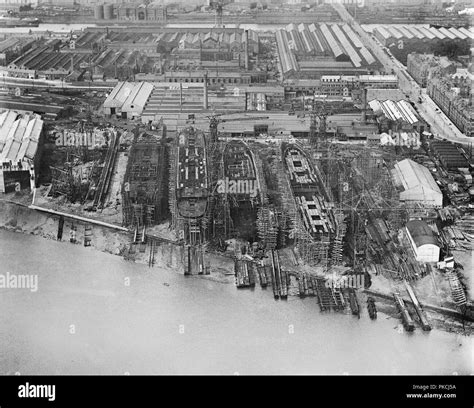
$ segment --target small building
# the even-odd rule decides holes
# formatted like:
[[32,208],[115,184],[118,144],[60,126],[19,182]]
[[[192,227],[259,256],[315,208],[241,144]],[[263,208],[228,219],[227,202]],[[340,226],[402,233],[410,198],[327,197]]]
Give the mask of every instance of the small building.
[[103,105],[104,110],[106,115],[121,115],[123,118],[140,116],[153,90],[153,86],[151,83],[143,82],[134,83],[126,82],[119,82],[108,96]]
[[443,197],[441,190],[428,169],[425,167],[409,159],[404,159],[396,164],[392,172],[395,183],[401,190],[399,200],[413,206],[419,205],[425,207],[442,207]]
[[440,248],[438,240],[433,231],[425,221],[417,220],[411,220],[406,225],[406,231],[412,248],[415,254],[416,260],[420,262],[439,262]]
[[39,165],[41,140],[43,127],[43,122],[40,116],[35,114],[29,114],[19,115],[17,112],[8,110],[0,114],[0,193],[9,193],[26,189],[34,189],[37,181]]

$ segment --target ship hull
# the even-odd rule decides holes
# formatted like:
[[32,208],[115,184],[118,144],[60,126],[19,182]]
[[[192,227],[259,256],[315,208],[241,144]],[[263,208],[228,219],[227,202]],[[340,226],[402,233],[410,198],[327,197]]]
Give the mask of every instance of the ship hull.
[[257,175],[256,167],[253,156],[248,146],[243,141],[230,141],[225,147],[223,156],[224,166],[224,180],[220,181],[218,192],[233,195],[237,201],[252,201],[256,199],[260,190]]
[[197,219],[202,217],[206,214],[208,203],[208,183],[205,136],[203,132],[191,127],[183,129],[179,134],[178,139],[177,172],[176,183],[176,194],[177,208],[180,216],[186,219]]

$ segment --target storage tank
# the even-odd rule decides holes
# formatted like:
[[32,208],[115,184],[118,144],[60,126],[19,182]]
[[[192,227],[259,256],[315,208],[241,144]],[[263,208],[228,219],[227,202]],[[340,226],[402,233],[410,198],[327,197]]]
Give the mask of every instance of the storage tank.
[[94,16],[96,20],[99,20],[104,19],[104,6],[102,5],[96,5],[94,9]]
[[104,7],[104,18],[107,20],[112,20],[114,17],[114,9],[113,4],[105,4]]

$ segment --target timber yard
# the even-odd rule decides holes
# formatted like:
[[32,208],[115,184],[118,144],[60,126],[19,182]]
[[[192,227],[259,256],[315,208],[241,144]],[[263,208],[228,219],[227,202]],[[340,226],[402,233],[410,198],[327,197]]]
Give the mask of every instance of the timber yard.
[[[185,278],[212,279],[236,286],[236,290],[271,290],[276,301],[301,298],[323,313],[340,313],[376,320],[378,311],[397,316],[406,331],[439,329],[471,333],[473,318],[472,250],[474,239],[474,199],[472,143],[474,136],[471,47],[474,36],[461,0],[448,11],[443,3],[425,8],[420,2],[393,2],[389,7],[370,1],[363,7],[348,4],[259,2],[217,1],[195,6],[158,3],[110,3],[91,6],[23,8],[9,14],[13,22],[0,33],[0,200],[47,214],[55,220],[55,239],[100,249],[94,232],[99,228],[114,230],[117,245],[112,252],[130,262],[145,263],[152,269],[166,258]],[[36,15],[43,23],[70,23],[72,14],[83,28],[57,31],[26,20]],[[410,6],[421,10],[417,22],[410,19]],[[14,29],[28,23],[27,31]]]

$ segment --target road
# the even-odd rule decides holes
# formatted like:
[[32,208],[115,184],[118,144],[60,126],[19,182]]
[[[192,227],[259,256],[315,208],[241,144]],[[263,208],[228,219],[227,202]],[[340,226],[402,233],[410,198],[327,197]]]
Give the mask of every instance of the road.
[[[394,72],[399,77],[399,87],[409,98],[416,106],[420,115],[425,121],[431,125],[431,131],[438,139],[447,139],[451,141],[465,145],[469,145],[474,142],[474,138],[470,138],[463,134],[439,108],[436,104],[427,94],[426,89],[421,88],[408,73],[406,67],[400,62],[372,35],[366,32],[353,18],[341,4],[334,4],[333,6],[339,13],[342,19],[352,27],[359,35],[364,43],[383,65],[386,72],[390,73]],[[423,101],[419,104],[419,96]]]

